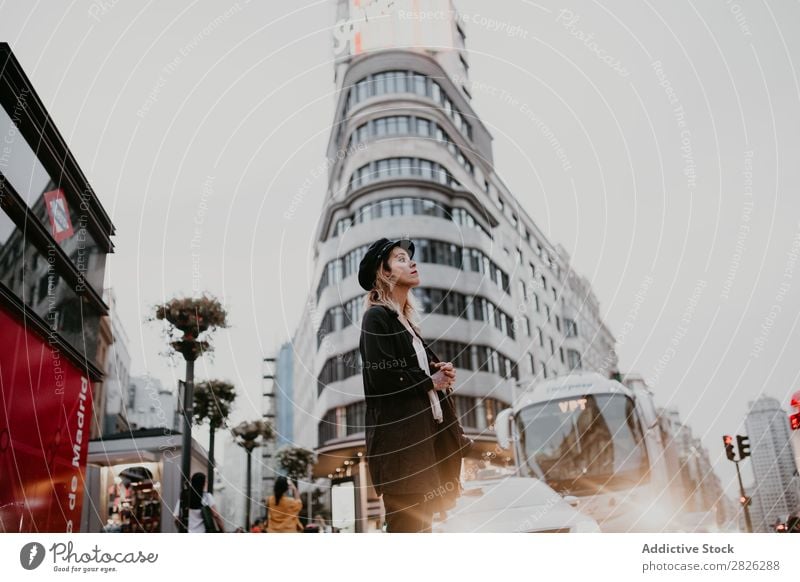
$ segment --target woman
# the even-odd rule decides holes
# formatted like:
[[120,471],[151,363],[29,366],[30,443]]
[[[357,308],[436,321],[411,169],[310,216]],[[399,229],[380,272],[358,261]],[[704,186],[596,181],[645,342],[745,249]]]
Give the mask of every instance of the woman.
[[[304,531],[298,517],[302,507],[302,501],[295,485],[284,476],[278,476],[275,481],[273,493],[267,500],[268,520],[267,533],[296,533]],[[293,499],[284,494],[290,489]]]
[[464,436],[449,395],[456,376],[452,363],[440,361],[420,336],[416,318],[416,304],[410,289],[421,284],[414,257],[414,244],[406,239],[392,241],[384,238],[370,245],[359,267],[358,282],[367,292],[359,346],[366,403],[366,444],[370,475],[377,494],[383,497],[388,532],[430,532],[433,512],[443,512],[453,506],[461,491],[460,474],[462,457],[472,442]]
[[[214,499],[211,493],[205,491],[206,477],[203,473],[197,472],[191,476],[191,485],[189,490],[182,493],[181,497],[184,501],[188,495],[189,519],[188,533],[206,533],[206,529],[202,514],[202,507],[206,506],[210,509],[213,520],[219,532],[224,532],[224,521],[216,509]],[[182,500],[179,498],[174,510],[174,517],[179,530],[181,521],[181,506]]]

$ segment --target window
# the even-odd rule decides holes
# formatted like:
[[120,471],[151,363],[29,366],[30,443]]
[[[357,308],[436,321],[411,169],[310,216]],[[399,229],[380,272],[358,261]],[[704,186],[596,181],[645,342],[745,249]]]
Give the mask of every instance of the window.
[[522,264],[523,262],[523,256],[522,252],[518,247],[516,250],[516,258],[517,264]]
[[519,286],[520,296],[522,297],[523,301],[527,301],[527,292],[526,287],[524,281],[519,280]]
[[360,401],[346,406],[346,434],[350,435],[355,433],[364,432],[365,428],[365,420],[366,406],[365,401]]
[[475,407],[475,399],[471,397],[461,396],[454,396],[456,410],[462,425],[466,427],[477,428],[477,421]]
[[459,54],[459,57],[461,64],[466,72],[470,71],[469,70],[469,66],[466,60],[463,55],[464,54]]
[[577,332],[577,327],[576,322],[572,320],[567,318],[563,318],[564,326],[564,332],[567,337],[577,337],[578,333]]
[[565,363],[565,355],[564,348],[561,346],[559,346],[559,351],[560,361],[563,363]]
[[555,344],[551,336],[549,339],[548,337],[550,350],[551,355],[555,355]]
[[568,364],[569,368],[574,370],[582,367],[581,357],[580,353],[575,350],[569,349],[567,352],[567,356]]
[[413,92],[420,96],[428,96],[427,82],[427,78],[422,75],[414,73],[413,78],[413,82],[414,90]]
[[[350,190],[358,188],[375,181],[400,176],[422,177],[452,188],[460,185],[445,168],[439,164],[428,160],[421,160],[417,158],[391,158],[372,162],[356,170],[350,182]],[[387,216],[386,213],[379,216]]]
[[544,347],[545,344],[544,339],[543,330],[539,327],[537,327],[537,332],[539,340],[540,347]]
[[321,444],[337,437],[336,409],[332,409],[327,411],[318,426],[318,442]]
[[[348,94],[347,105],[348,110],[369,97],[395,93],[413,93],[421,97],[429,97],[441,105],[445,113],[450,116],[456,126],[468,139],[472,139],[472,127],[445,94],[439,84],[423,75],[415,72],[402,70],[404,71],[389,71],[368,76],[356,83]],[[463,59],[464,66],[468,68],[468,63]]]
[[410,120],[411,118],[407,116],[398,116],[397,119],[397,129],[398,133],[403,134],[408,134],[409,132]]
[[528,353],[529,364],[530,370],[531,375],[535,375],[536,372],[535,361],[534,357],[532,353]]

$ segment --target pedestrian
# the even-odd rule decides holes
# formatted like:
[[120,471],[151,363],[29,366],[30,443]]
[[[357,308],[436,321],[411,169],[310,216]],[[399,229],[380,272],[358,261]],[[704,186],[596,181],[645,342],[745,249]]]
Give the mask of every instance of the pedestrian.
[[366,294],[359,346],[366,404],[365,431],[368,467],[376,493],[383,498],[388,532],[431,532],[432,514],[450,509],[462,492],[460,476],[462,458],[472,443],[464,434],[450,396],[456,376],[453,363],[441,361],[422,338],[417,320],[417,304],[411,290],[420,284],[420,276],[414,259],[414,243],[407,239],[393,240],[382,238],[369,247],[359,266],[358,281]]
[[213,495],[205,490],[206,477],[204,473],[198,472],[192,475],[190,488],[182,492],[181,497],[176,504],[174,510],[175,525],[180,529],[181,523],[181,504],[188,498],[189,516],[188,533],[204,533],[208,531],[203,514],[204,508],[209,512],[213,523],[209,523],[209,527],[214,526],[218,532],[224,532],[224,521],[216,509],[215,502]]
[[331,533],[331,527],[327,523],[324,517],[320,514],[316,514],[314,518],[314,522],[317,526],[320,533]]
[[[268,515],[267,520],[268,524],[266,532],[271,533],[295,533],[304,532],[298,516],[302,508],[302,500],[295,484],[283,476],[278,476],[275,481],[272,495],[267,500]],[[291,492],[292,498],[286,495],[287,491]]]

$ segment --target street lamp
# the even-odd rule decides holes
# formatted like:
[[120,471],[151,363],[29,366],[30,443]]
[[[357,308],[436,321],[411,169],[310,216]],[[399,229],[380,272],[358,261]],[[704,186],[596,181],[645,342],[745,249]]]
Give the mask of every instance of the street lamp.
[[[216,298],[204,295],[199,297],[174,298],[166,303],[155,306],[154,315],[150,317],[150,321],[159,320],[165,321],[168,325],[167,337],[173,350],[181,354],[186,362],[186,376],[184,384],[183,404],[182,459],[181,467],[182,473],[182,489],[181,498],[185,501],[183,492],[188,492],[190,488],[191,450],[191,428],[193,412],[194,386],[194,364],[196,359],[212,349],[208,335],[217,328],[227,327],[227,312]],[[189,508],[187,502],[182,502],[181,506],[180,532],[184,533],[188,532],[188,522]]]
[[231,430],[236,444],[244,448],[247,454],[247,488],[245,510],[245,531],[250,531],[251,478],[251,466],[252,452],[254,448],[264,445],[268,441],[274,439],[274,431],[271,425],[265,421],[260,419],[255,421],[243,421]]

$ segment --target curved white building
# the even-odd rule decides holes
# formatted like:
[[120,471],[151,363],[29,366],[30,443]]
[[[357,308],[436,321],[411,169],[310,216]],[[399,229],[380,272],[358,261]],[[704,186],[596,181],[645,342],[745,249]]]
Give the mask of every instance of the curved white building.
[[[463,25],[451,10],[447,19],[431,22],[398,17],[403,2],[386,3],[385,17],[365,22],[355,0],[339,0],[338,55],[335,78],[338,98],[328,149],[329,179],[327,197],[316,235],[315,288],[308,302],[311,308],[294,336],[294,396],[313,392],[313,410],[297,415],[294,433],[300,443],[311,439],[309,420],[316,421],[317,476],[354,476],[364,470],[363,453],[364,400],[358,345],[364,293],[355,275],[367,246],[378,238],[408,236],[414,241],[422,284],[413,291],[424,307],[422,329],[433,350],[444,360],[453,361],[457,369],[456,405],[466,431],[481,444],[475,454],[494,451],[493,416],[511,402],[513,381],[566,373],[571,369],[595,370],[605,374],[617,367],[613,336],[602,322],[596,300],[587,281],[572,271],[566,253],[547,239],[493,170],[492,136],[472,109],[468,89],[457,81],[468,77]],[[380,504],[365,487],[358,517],[361,532],[377,527]],[[435,39],[435,48],[389,46],[392,38]]]

